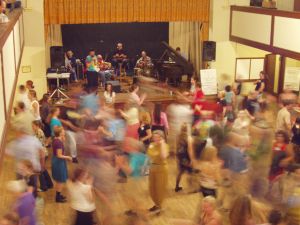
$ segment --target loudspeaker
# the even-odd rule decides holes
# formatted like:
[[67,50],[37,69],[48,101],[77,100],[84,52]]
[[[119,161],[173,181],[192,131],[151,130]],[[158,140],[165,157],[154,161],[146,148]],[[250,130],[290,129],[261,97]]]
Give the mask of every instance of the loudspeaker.
[[262,4],[263,0],[250,0],[250,6],[262,7]]
[[215,61],[216,55],[216,42],[212,41],[204,41],[203,44],[203,52],[202,57],[203,55],[203,61]]
[[105,83],[110,84],[112,84],[113,91],[116,93],[121,93],[121,89],[120,82],[118,81],[108,81]]
[[50,48],[50,56],[51,64],[51,68],[59,68],[65,66],[64,51],[62,46],[53,46],[51,47]]

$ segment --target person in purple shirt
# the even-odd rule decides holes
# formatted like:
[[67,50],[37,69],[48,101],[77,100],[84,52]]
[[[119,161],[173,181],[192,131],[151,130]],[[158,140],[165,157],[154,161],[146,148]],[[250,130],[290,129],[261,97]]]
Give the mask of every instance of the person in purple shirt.
[[12,181],[8,182],[7,187],[11,192],[13,192],[16,197],[16,199],[14,203],[13,208],[15,212],[18,216],[20,221],[20,224],[25,225],[37,225],[37,221],[35,215],[35,199],[31,192],[27,192],[27,186],[24,180],[15,180],[17,181]]

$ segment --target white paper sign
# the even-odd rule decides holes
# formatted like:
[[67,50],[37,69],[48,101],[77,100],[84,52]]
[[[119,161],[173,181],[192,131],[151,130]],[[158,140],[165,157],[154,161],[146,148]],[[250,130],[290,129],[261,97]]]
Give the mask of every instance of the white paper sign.
[[295,91],[299,91],[300,81],[300,68],[298,67],[287,67],[285,71],[284,85],[284,89],[287,89]]
[[213,95],[217,94],[217,76],[216,69],[207,69],[203,70],[200,70],[200,82],[201,80],[202,89],[205,95]]

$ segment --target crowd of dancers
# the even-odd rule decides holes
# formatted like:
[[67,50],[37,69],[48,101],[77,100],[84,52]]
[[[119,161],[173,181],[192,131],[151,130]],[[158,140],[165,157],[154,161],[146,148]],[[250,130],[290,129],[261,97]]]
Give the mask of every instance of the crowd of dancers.
[[[0,224],[26,225],[47,224],[43,217],[43,202],[39,193],[54,189],[55,195],[52,201],[61,204],[68,202],[76,213],[73,225],[116,224],[141,225],[151,224],[151,215],[163,215],[169,191],[193,194],[199,199],[199,208],[195,208],[195,217],[190,219],[170,218],[168,223],[179,225],[193,224],[198,225],[257,225],[261,224],[282,225],[300,225],[300,120],[293,109],[297,109],[297,100],[291,92],[287,91],[277,100],[263,92],[267,83],[262,72],[261,79],[255,83],[255,88],[246,98],[242,97],[240,84],[228,85],[219,94],[217,102],[212,103],[206,98],[196,77],[191,78],[191,90],[184,92],[177,92],[177,101],[168,105],[147,101],[147,94],[142,90],[158,89],[157,85],[143,81],[132,85],[125,105],[115,104],[116,94],[108,84],[105,93],[101,96],[94,87],[84,88],[78,85],[69,93],[72,97],[71,102],[58,106],[52,103],[49,94],[45,94],[39,102],[32,81],[27,81],[25,85],[20,85],[15,100],[15,114],[11,120],[11,128],[14,132],[14,139],[6,145],[6,154],[15,160],[16,167],[16,180],[8,182],[7,187],[15,196],[14,204],[3,217]],[[124,187],[123,197],[127,207],[124,211],[127,221],[115,219],[116,195],[118,183]],[[142,189],[138,187],[143,179],[148,179],[148,189],[147,194],[154,204],[144,207]],[[169,187],[170,169],[173,163],[177,163],[176,180],[173,187]],[[101,202],[105,207],[101,211],[101,218],[96,217],[96,200]],[[181,179],[184,174],[190,181],[183,186]],[[277,105],[280,109],[275,120],[270,119],[271,115],[277,112]]]

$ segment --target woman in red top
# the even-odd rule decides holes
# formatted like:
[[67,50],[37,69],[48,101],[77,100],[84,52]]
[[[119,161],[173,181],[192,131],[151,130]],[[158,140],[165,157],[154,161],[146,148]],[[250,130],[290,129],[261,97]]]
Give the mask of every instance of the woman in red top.
[[201,88],[201,84],[200,83],[196,83],[196,86],[194,98],[192,104],[192,105],[194,112],[193,124],[200,119],[200,114],[202,107],[203,109],[204,98],[204,94]]
[[284,170],[283,163],[284,165],[284,161],[288,160],[287,153],[287,149],[289,142],[289,137],[287,132],[282,130],[279,130],[275,135],[275,140],[272,149],[272,159],[271,166],[269,174],[270,188],[275,181],[276,181],[279,176],[283,174]]

